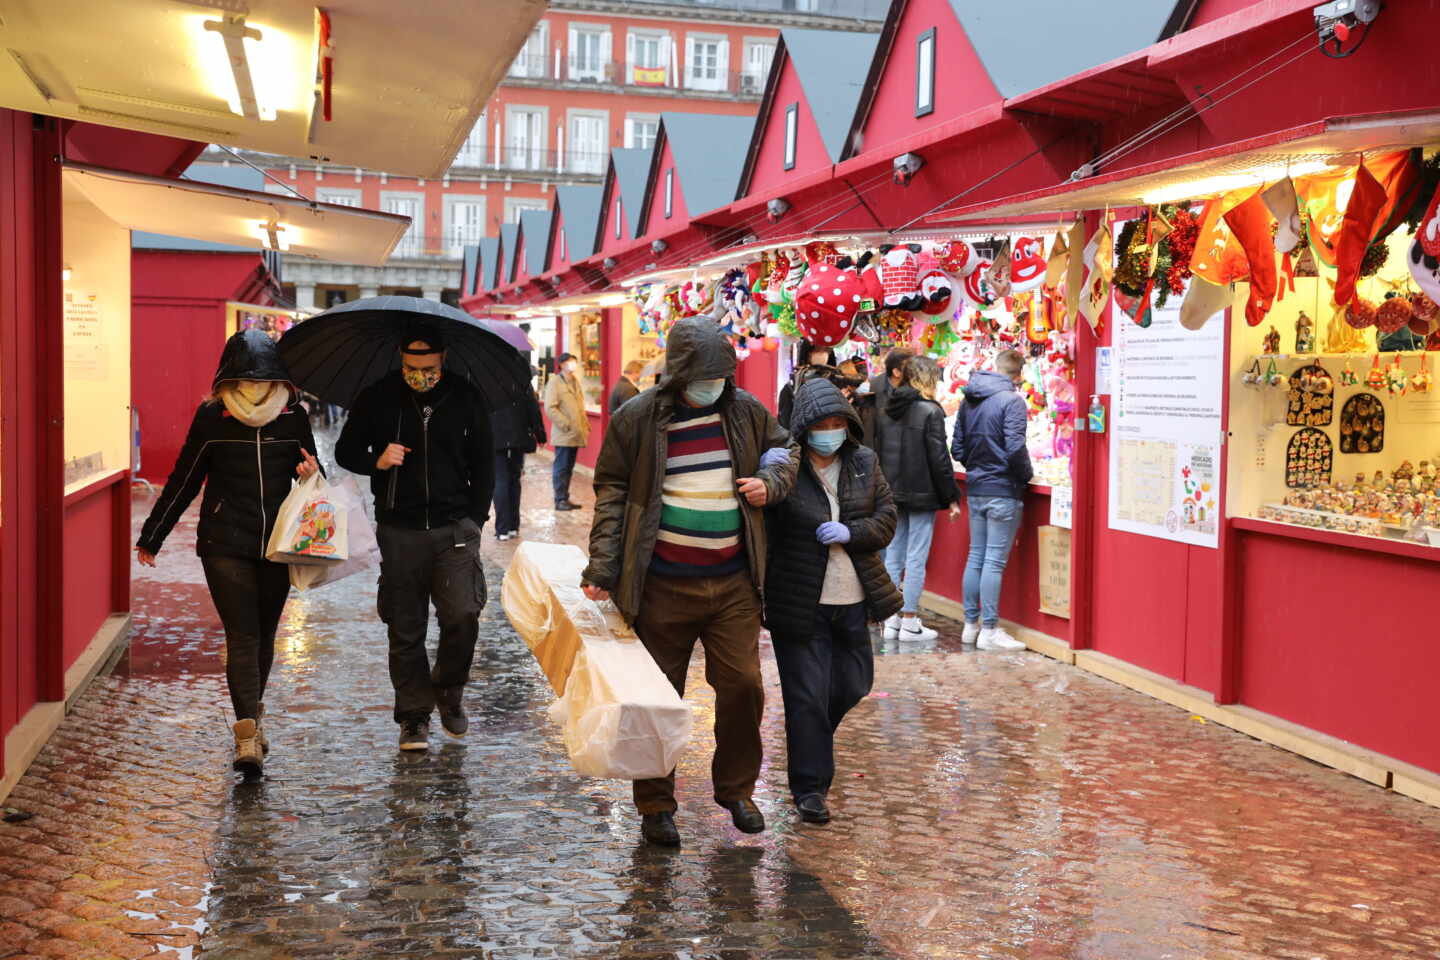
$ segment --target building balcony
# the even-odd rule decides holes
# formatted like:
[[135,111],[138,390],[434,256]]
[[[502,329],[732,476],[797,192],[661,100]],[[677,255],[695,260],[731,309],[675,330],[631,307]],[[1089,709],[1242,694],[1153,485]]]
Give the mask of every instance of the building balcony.
[[408,233],[402,237],[391,254],[390,261],[437,261],[458,262],[463,259],[465,247],[478,244],[484,232],[482,228],[477,227],[457,227],[443,234],[416,234]]
[[570,149],[559,151],[512,143],[499,149],[478,147],[461,149],[452,164],[452,171],[473,171],[502,176],[518,175],[524,178],[549,179],[559,177],[584,181],[588,178],[600,178],[604,173],[609,161],[609,149]]
[[646,66],[641,64],[580,58],[548,58],[544,56],[522,56],[515,59],[503,83],[513,85],[551,87],[613,93],[645,94],[687,98],[758,99],[764,92],[765,74],[751,71],[701,70],[684,70],[671,66]]

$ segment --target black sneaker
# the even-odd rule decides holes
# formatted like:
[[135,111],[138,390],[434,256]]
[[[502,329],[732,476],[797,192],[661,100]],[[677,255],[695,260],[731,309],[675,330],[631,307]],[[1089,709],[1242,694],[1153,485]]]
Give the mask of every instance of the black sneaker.
[[399,749],[403,751],[426,751],[429,747],[429,741],[430,725],[428,720],[410,720],[402,723],[399,740]]
[[555,506],[555,510],[560,511],[570,511],[581,510],[580,506],[567,500],[556,504]]
[[642,836],[649,844],[668,847],[678,847],[682,842],[674,821],[673,813],[667,812],[642,815]]
[[438,711],[443,730],[449,736],[456,739],[462,738],[468,730],[468,721],[463,708],[463,685],[446,688],[437,687],[435,691]]
[[730,811],[734,825],[744,833],[756,834],[764,831],[766,823],[763,815],[752,799],[745,799],[731,803],[720,803],[724,808]]

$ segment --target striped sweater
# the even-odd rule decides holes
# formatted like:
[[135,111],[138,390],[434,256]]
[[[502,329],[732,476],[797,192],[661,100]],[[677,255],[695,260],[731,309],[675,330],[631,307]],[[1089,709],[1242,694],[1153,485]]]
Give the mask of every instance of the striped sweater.
[[667,462],[662,487],[661,522],[650,571],[663,576],[694,577],[725,575],[743,570],[745,559],[742,551],[740,506],[737,499],[731,458],[717,407],[691,408],[679,404],[667,429]]

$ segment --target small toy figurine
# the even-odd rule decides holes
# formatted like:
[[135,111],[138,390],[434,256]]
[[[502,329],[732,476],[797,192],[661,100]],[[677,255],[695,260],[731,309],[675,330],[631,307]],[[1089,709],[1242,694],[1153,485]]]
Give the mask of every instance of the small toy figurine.
[[1385,384],[1391,396],[1403,396],[1408,388],[1408,380],[1401,362],[1398,351],[1393,357],[1391,362],[1385,369]]
[[1377,391],[1385,388],[1386,384],[1385,372],[1380,368],[1380,359],[1377,353],[1372,360],[1372,367],[1367,376],[1366,381],[1366,386],[1371,389]]
[[1428,361],[1428,353],[1422,353],[1420,357],[1420,365],[1416,374],[1408,380],[1411,389],[1418,393],[1428,392],[1431,385],[1431,376]]
[[1355,386],[1359,383],[1358,378],[1351,365],[1350,361],[1347,359],[1345,367],[1341,372],[1339,376],[1339,382],[1341,386]]
[[1392,473],[1392,477],[1397,483],[1402,480],[1407,482],[1412,479],[1415,473],[1415,469],[1413,465],[1409,460],[1406,460]]
[[1280,347],[1280,334],[1272,324],[1264,338],[1263,345],[1263,352],[1266,354],[1278,354]]
[[1315,348],[1315,333],[1313,321],[1302,310],[1297,319],[1295,325],[1296,334],[1295,347],[1295,353],[1300,354],[1314,353]]

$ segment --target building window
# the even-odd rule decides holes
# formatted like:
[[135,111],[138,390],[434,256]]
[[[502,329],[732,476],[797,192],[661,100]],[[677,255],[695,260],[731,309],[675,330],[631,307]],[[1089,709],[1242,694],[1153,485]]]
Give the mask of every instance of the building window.
[[648,149],[652,147],[658,134],[659,117],[649,116],[645,117],[637,116],[631,116],[625,120],[625,147],[630,148],[639,148]]
[[393,251],[394,256],[414,258],[423,255],[425,251],[425,238],[423,233],[424,219],[424,195],[417,193],[405,193],[381,192],[381,208],[384,212],[409,217],[411,223]]
[[511,66],[510,75],[519,78],[544,79],[547,75],[549,46],[548,41],[548,24],[542,19],[534,28]]
[[505,222],[513,224],[519,224],[522,212],[536,210],[542,211],[547,209],[547,205],[544,201],[532,198],[506,198],[505,203]]
[[745,43],[743,65],[740,78],[740,93],[744,94],[759,95],[763,93],[775,52],[775,44],[770,41],[747,39]]
[[917,62],[915,116],[920,117],[934,112],[935,65],[935,28],[932,27],[917,39]]
[[557,261],[564,262],[568,259],[565,232],[562,224],[556,229],[557,237]]
[[316,192],[316,200],[323,203],[353,207],[360,207],[362,203],[361,191],[357,189],[352,190],[329,188],[318,188]]
[[668,33],[631,31],[627,35],[627,80],[630,84],[638,86],[663,87],[669,84],[670,39]]
[[565,166],[567,172],[594,174],[603,173],[608,154],[608,114],[572,113],[569,119],[569,141]]
[[541,170],[544,166],[545,110],[537,108],[512,107],[507,110],[507,164],[511,169],[530,170]]
[[796,161],[798,126],[798,103],[793,103],[786,109],[785,124],[785,135],[783,165],[785,170],[790,170],[795,167]]
[[488,122],[488,113],[483,111],[480,117],[465,140],[452,163],[452,168],[468,168],[481,167],[485,165],[485,155],[486,133]]
[[614,236],[617,240],[622,238],[622,230],[623,226],[621,197],[617,196],[614,201],[614,211],[613,215],[614,231]]
[[664,208],[664,217],[668,219],[672,217],[673,211],[673,203],[674,169],[671,168],[666,170],[665,183]]
[[690,33],[686,39],[686,86],[691,89],[710,91],[723,91],[727,88],[728,54],[728,40],[721,37],[698,36]]
[[448,255],[453,258],[463,258],[465,247],[476,245],[484,234],[485,220],[485,199],[481,197],[464,197],[452,196],[446,198],[446,246]]
[[331,288],[324,291],[324,306],[327,308],[336,306],[347,302],[346,294],[347,290]]
[[569,51],[568,74],[570,80],[584,82],[605,82],[610,80],[611,35],[608,29],[592,26],[572,25],[569,34]]

